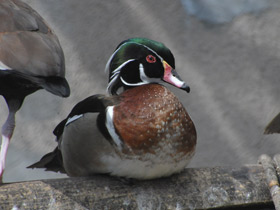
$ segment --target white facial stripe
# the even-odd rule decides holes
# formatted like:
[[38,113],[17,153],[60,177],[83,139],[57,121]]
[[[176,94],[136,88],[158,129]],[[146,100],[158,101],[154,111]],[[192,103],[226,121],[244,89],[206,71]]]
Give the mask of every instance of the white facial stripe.
[[107,92],[109,92],[111,88],[111,87],[115,82],[118,77],[117,76],[113,78],[109,83],[107,87]]
[[132,83],[129,83],[125,81],[121,76],[120,78],[123,84],[127,85],[128,86],[138,86],[143,85],[148,83],[146,82]]
[[0,70],[5,70],[3,71],[7,70],[11,70],[11,68],[6,65],[2,62],[0,60]]
[[109,83],[107,87],[107,91],[108,93],[111,87],[114,83],[118,77],[120,72],[121,68],[126,65],[126,64],[135,60],[136,59],[131,59],[127,60],[127,61],[123,63],[118,67],[114,70],[112,72],[112,76],[110,78],[111,81]]
[[105,68],[105,72],[108,72],[110,63],[111,63],[111,61],[119,49],[117,49],[110,57],[107,63],[106,64]]
[[113,140],[118,147],[121,147],[122,146],[122,142],[117,134],[115,130],[114,123],[113,125],[114,106],[108,106],[106,110],[106,125],[107,129]]
[[120,70],[116,71],[113,71],[111,76],[110,79],[114,78],[116,75],[120,73]]
[[142,81],[143,82],[134,83],[130,83],[126,82],[121,76],[120,78],[123,84],[127,85],[128,86],[138,86],[146,84],[153,83],[153,82],[158,83],[162,81],[158,78],[151,78],[147,77],[147,75],[145,74],[143,65],[140,62],[139,67],[140,77]]
[[113,72],[117,72],[121,70],[120,69],[128,63],[135,60],[136,59],[130,59],[128,60],[123,63],[118,67],[114,70],[113,71]]
[[120,46],[119,47],[119,48],[115,50],[115,51],[110,57],[105,67],[105,72],[108,72],[109,68],[109,66],[112,60],[116,53],[120,50],[122,46],[126,45],[128,43],[125,43]]
[[157,83],[161,81],[159,78],[151,78],[147,77],[147,75],[145,74],[143,65],[140,63],[139,67],[140,75],[141,80],[146,84],[148,83],[155,82]]
[[69,118],[66,123],[65,126],[66,126],[80,118],[83,117],[83,114],[79,114],[81,115],[74,115],[74,116]]
[[109,66],[113,58],[118,51],[125,45],[129,43],[132,43],[140,45],[146,48],[152,52],[156,55],[161,59],[162,62],[163,60],[163,58],[157,53],[153,50],[147,46],[136,42],[126,42],[119,46],[119,48],[115,50],[115,51],[110,57],[105,67],[105,72],[108,72],[109,68]]

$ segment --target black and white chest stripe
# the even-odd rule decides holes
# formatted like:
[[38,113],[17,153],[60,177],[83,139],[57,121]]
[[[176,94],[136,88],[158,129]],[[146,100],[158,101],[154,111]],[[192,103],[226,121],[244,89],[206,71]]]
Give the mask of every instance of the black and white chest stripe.
[[119,136],[116,132],[115,127],[113,122],[114,112],[114,106],[108,106],[106,110],[106,127],[115,144],[119,147],[122,147],[123,143]]

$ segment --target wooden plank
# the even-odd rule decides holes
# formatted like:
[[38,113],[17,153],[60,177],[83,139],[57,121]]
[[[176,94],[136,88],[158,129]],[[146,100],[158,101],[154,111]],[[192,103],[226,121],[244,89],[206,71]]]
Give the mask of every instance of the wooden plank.
[[261,165],[247,165],[240,168],[219,167],[211,168],[189,168],[180,174],[165,178],[147,181],[134,181],[129,182],[109,176],[101,175],[90,177],[86,177],[46,180],[4,184],[0,188],[0,209],[102,209],[201,209],[222,207],[251,208],[264,207],[273,209],[273,205],[266,179],[263,169]]
[[280,210],[280,194],[279,179],[278,175],[279,173],[280,155],[278,154],[276,154],[273,159],[269,156],[268,155],[264,155],[260,156],[259,161],[262,164],[266,178],[267,184],[270,190],[270,193],[276,210]]

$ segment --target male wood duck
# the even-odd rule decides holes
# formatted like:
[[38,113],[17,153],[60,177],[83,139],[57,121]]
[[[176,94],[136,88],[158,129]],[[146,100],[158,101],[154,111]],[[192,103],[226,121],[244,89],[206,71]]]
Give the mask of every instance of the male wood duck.
[[65,172],[70,176],[87,176],[95,174],[108,174],[121,177],[139,179],[150,179],[167,176],[179,172],[185,168],[194,155],[196,143],[196,129],[187,112],[176,96],[165,87],[157,83],[165,82],[189,92],[191,88],[176,74],[174,58],[170,50],[161,43],[143,38],[131,38],[120,43],[106,65],[109,75],[108,91],[113,96],[99,95],[93,95],[80,102],[73,108],[68,117],[58,124],[54,131],[59,145],[53,152],[46,155],[38,162],[28,168],[46,168],[46,170]]
[[18,0],[0,0],[0,89],[0,93],[5,99],[9,109],[8,117],[2,128],[2,141],[0,155],[0,180],[4,172],[6,155],[9,143],[12,137],[15,126],[15,114],[20,108],[26,96],[40,89],[44,89],[58,96],[67,97],[70,93],[70,89],[65,77],[65,70],[64,55],[58,40],[56,36],[39,14],[26,4]]
[[267,125],[265,129],[264,134],[267,134],[280,133],[280,113],[274,117],[271,122]]

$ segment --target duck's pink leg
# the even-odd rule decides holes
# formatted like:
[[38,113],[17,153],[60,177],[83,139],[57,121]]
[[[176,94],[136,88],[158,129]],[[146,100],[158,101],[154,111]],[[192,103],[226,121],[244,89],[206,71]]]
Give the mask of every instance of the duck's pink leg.
[[1,177],[0,183],[2,183],[2,179],[5,167],[5,163],[8,147],[10,139],[7,137],[3,135],[2,136],[2,140],[0,154],[0,179]]
[[0,183],[2,183],[3,175],[5,167],[5,163],[8,147],[14,131],[15,125],[15,113],[17,112],[21,105],[21,101],[15,100],[14,100],[7,101],[7,103],[9,108],[9,112],[8,117],[6,121],[2,127],[2,139],[0,153]]

